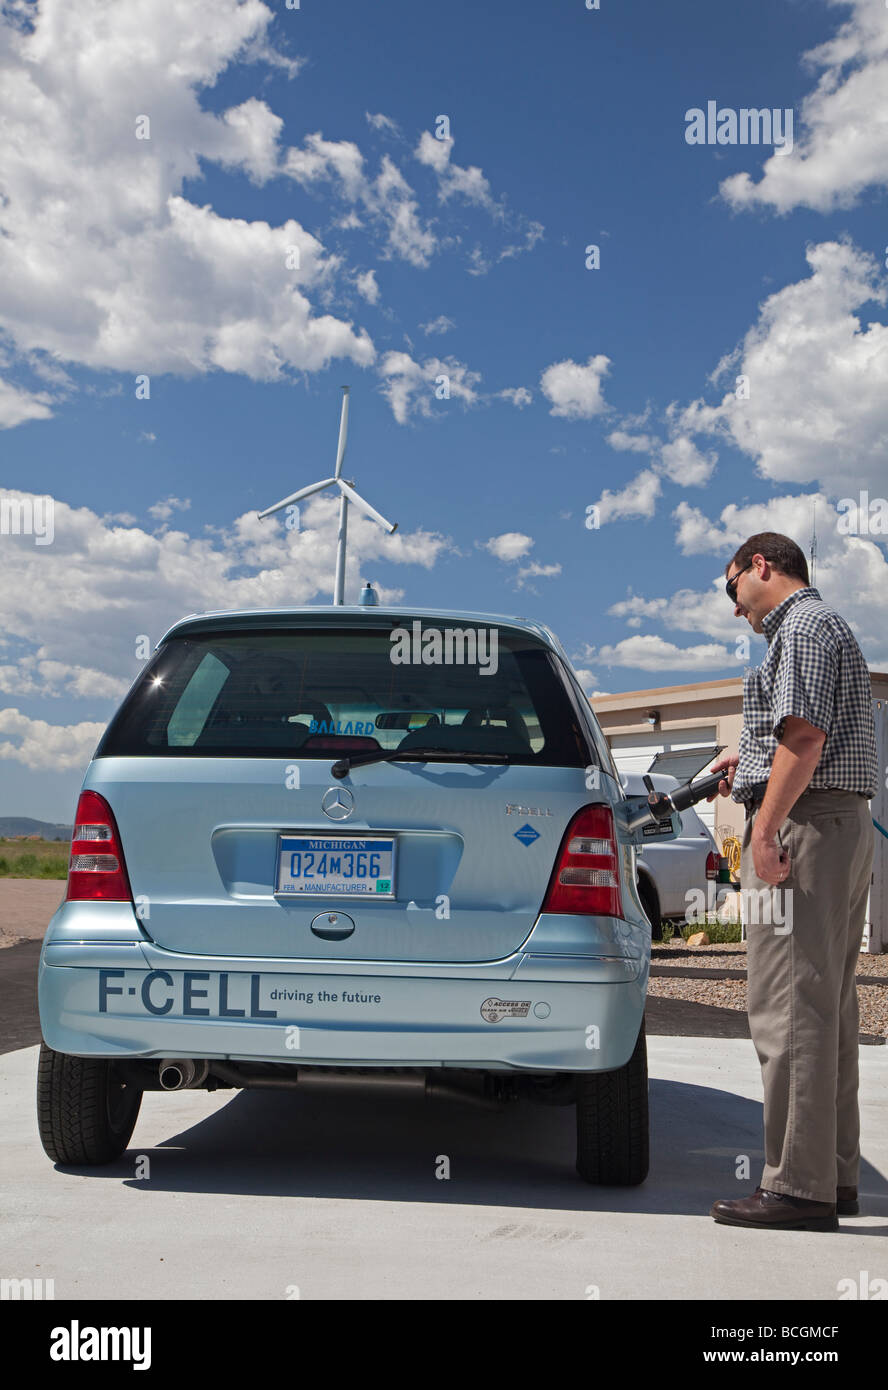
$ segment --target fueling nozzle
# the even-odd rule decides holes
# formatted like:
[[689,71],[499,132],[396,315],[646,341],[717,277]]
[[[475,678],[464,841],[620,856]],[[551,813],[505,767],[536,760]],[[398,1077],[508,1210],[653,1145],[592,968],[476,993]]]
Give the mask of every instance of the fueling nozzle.
[[[649,793],[648,801],[652,811],[657,819],[664,819],[673,811],[682,811],[717,792],[720,783],[727,778],[724,772],[717,772],[692,782],[683,785],[669,793],[657,793],[650,779],[646,774],[643,780]],[[662,803],[666,803],[668,809],[659,809]]]
[[668,820],[674,812],[680,812],[717,792],[720,784],[725,778],[725,772],[718,772],[685,784],[670,792],[657,792],[649,775],[643,776],[643,781],[648,793],[648,804],[647,811],[630,822],[629,829],[634,831],[652,819],[655,822]]

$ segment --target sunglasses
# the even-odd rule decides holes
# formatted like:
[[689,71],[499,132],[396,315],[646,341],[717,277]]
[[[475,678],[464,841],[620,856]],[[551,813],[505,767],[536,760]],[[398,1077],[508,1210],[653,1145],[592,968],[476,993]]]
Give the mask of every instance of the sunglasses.
[[727,595],[733,604],[737,605],[737,598],[736,585],[739,578],[744,572],[752,567],[753,562],[751,561],[729,579],[725,585],[725,590]]

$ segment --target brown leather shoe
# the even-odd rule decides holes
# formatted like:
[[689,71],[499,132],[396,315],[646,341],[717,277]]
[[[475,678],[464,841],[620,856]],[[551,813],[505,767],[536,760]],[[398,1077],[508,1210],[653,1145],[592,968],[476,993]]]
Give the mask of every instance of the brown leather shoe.
[[[859,1215],[859,1208],[857,1188],[850,1186],[846,1187],[836,1186],[836,1209],[839,1216]],[[762,1188],[758,1187],[756,1193],[761,1192]]]
[[[837,1186],[836,1191],[836,1209],[839,1216],[859,1215],[858,1191],[856,1187],[850,1186],[845,1187]],[[755,1193],[759,1193],[763,1190],[758,1186]]]
[[710,1214],[717,1222],[739,1226],[822,1231],[838,1231],[836,1203],[815,1202],[758,1188],[752,1196],[735,1200],[720,1200],[714,1203]]

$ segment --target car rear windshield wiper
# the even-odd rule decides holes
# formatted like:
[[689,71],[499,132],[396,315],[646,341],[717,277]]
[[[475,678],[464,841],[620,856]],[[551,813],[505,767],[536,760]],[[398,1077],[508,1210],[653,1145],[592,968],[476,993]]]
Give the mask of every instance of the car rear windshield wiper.
[[507,763],[511,761],[510,755],[502,752],[491,752],[437,748],[433,746],[414,746],[407,749],[381,750],[354,753],[343,758],[334,763],[331,768],[331,775],[338,778],[346,776],[351,767],[404,758],[413,757],[442,759],[468,762],[473,761],[497,763]]

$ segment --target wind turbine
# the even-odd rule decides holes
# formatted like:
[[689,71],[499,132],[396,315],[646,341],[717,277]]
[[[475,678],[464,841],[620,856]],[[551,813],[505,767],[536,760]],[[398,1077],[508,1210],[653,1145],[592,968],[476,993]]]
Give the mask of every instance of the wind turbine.
[[340,495],[339,526],[334,594],[334,605],[344,605],[344,593],[348,508],[350,502],[366,515],[378,523],[390,535],[397,530],[397,523],[391,524],[354,490],[354,480],[347,482],[340,476],[345,453],[348,423],[349,401],[349,386],[342,386],[343,396],[338,444],[335,467],[333,476],[303,488],[258,514],[261,520],[287,506],[333,485],[339,489]]

